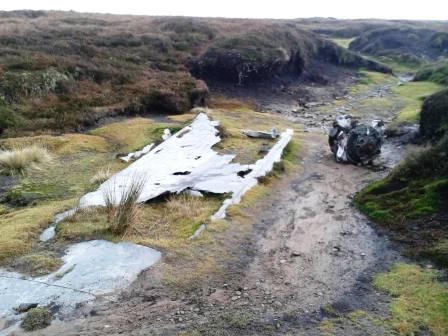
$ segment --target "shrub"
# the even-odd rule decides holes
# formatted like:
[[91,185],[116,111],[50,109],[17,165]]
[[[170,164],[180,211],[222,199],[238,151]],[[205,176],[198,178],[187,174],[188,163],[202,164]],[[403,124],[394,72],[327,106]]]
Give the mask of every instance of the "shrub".
[[52,315],[49,309],[45,307],[37,307],[29,310],[22,322],[21,326],[24,330],[29,331],[40,329],[42,329],[50,325],[52,319]]
[[20,174],[24,174],[27,170],[39,168],[39,166],[51,163],[52,159],[52,156],[48,150],[42,146],[38,145],[33,145],[26,147],[20,148],[0,151],[0,173],[5,174],[11,175]]
[[130,227],[134,224],[137,218],[139,206],[137,202],[145,183],[145,178],[133,177],[130,178],[128,185],[118,192],[119,198],[117,201],[117,192],[115,183],[112,187],[106,189],[104,196],[106,205],[107,219],[110,229],[113,234],[121,235],[125,234]]
[[5,106],[0,106],[0,135],[5,129],[16,126],[18,123],[17,117],[16,117],[11,109]]

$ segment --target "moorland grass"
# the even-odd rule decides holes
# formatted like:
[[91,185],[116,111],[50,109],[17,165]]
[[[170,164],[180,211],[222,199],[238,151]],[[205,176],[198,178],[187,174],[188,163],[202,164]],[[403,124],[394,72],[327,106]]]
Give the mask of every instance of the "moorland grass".
[[15,175],[17,174],[22,175],[28,171],[34,169],[39,169],[46,165],[50,165],[53,160],[52,154],[44,147],[40,145],[32,145],[30,146],[0,151],[0,174]]
[[388,321],[397,332],[401,335],[415,335],[424,330],[435,336],[443,336],[448,334],[448,289],[445,283],[439,282],[437,279],[440,275],[437,271],[410,264],[400,263],[394,265],[390,271],[377,275],[374,281],[375,286],[393,296],[390,305],[391,318]]
[[436,83],[424,81],[420,82],[410,82],[394,87],[392,92],[400,99],[401,103],[401,108],[398,114],[395,119],[395,122],[401,122],[418,123],[420,110],[424,99],[434,93],[442,89],[442,86]]

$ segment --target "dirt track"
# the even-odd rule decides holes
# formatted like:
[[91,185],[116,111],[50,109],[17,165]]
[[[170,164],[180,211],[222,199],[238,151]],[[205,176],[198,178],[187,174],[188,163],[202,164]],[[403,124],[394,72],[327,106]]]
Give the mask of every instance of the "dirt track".
[[[285,334],[301,330],[307,334],[319,334],[318,324],[323,313],[321,308],[329,305],[343,313],[359,309],[385,313],[383,297],[372,289],[370,282],[371,276],[393,262],[398,255],[384,236],[380,236],[370,227],[368,221],[351,205],[351,197],[356,190],[383,173],[362,167],[336,164],[327,150],[325,136],[316,132],[304,134],[302,155],[303,173],[298,176],[286,177],[277,182],[273,191],[268,197],[251,209],[254,220],[254,226],[250,233],[241,237],[232,257],[241,257],[239,266],[229,261],[227,278],[230,282],[216,278],[209,279],[209,285],[201,291],[186,293],[182,298],[169,298],[171,289],[148,285],[158,282],[157,277],[160,269],[151,269],[143,274],[122,299],[122,303],[97,303],[96,307],[82,307],[72,322],[56,322],[50,327],[36,334],[43,335],[88,335],[117,334],[148,335],[150,330],[165,335],[175,335],[181,330],[195,330],[207,335]],[[357,335],[357,330],[349,323],[340,330],[339,335]],[[397,157],[400,149],[387,145],[390,150],[385,152],[388,157]],[[239,316],[245,316],[239,323],[234,321]],[[226,232],[226,238],[231,239],[232,232]],[[220,325],[226,318],[231,320]]]
[[[114,303],[105,301],[82,307],[67,321],[56,321],[48,328],[34,334],[39,335],[178,335],[181,331],[186,335],[321,335],[322,317],[339,317],[338,327],[330,331],[330,335],[380,335],[386,333],[381,326],[370,321],[359,322],[347,317],[349,312],[360,310],[380,316],[387,315],[387,296],[375,291],[371,284],[371,277],[401,257],[386,237],[371,227],[369,221],[352,206],[352,195],[369,182],[382,176],[386,171],[335,163],[327,146],[327,139],[320,128],[303,133],[300,159],[303,170],[300,174],[283,177],[275,183],[269,195],[249,209],[247,215],[251,223],[246,229],[236,225],[219,234],[221,243],[216,249],[226,251],[218,260],[222,271],[203,280],[193,289],[182,292],[163,284],[161,276],[168,261],[181,268],[184,260],[165,261],[143,273],[135,283]],[[384,147],[381,166],[393,166],[400,158],[405,148],[395,142],[387,142]]]

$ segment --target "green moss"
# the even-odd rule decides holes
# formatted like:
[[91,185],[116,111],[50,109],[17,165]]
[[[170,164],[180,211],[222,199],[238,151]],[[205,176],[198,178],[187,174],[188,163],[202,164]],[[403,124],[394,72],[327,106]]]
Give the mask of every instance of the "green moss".
[[349,88],[349,95],[357,95],[362,94],[369,91],[376,86],[382,84],[391,84],[397,81],[392,75],[377,72],[362,70],[358,72],[358,76],[355,84]]
[[429,258],[435,263],[440,266],[444,268],[448,268],[448,239],[443,239],[439,241],[438,241],[422,251],[421,254],[424,257]]
[[425,330],[436,336],[443,336],[448,334],[448,291],[446,285],[436,280],[439,273],[415,265],[399,263],[393,266],[389,272],[377,276],[374,281],[375,286],[389,293],[393,296],[393,300],[390,306],[390,311],[392,315],[389,322],[400,335],[415,335]]
[[35,330],[42,329],[50,325],[53,318],[53,315],[47,307],[37,307],[29,310],[23,320],[21,324],[22,328],[27,331],[31,331]]
[[56,228],[56,238],[62,241],[84,240],[101,239],[106,239],[113,240],[114,238],[110,232],[106,214],[103,209],[87,209],[78,211],[72,216],[65,219],[58,224]]
[[355,203],[366,215],[375,220],[392,225],[400,223],[407,219],[413,219],[436,212],[441,209],[444,192],[448,187],[448,178],[423,179],[405,181],[403,185],[399,186],[394,185],[398,183],[391,178],[386,179],[375,182],[364,189],[355,196]]

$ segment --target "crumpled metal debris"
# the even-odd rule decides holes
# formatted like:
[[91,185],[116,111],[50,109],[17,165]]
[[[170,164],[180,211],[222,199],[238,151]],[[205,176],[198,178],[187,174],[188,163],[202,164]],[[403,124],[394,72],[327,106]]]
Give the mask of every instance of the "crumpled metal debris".
[[341,115],[336,117],[329,135],[329,146],[334,155],[337,162],[346,162],[364,165],[370,163],[380,155],[384,136],[384,123],[380,120],[373,120],[370,125],[360,124],[349,115]]
[[273,129],[269,132],[264,131],[246,130],[241,130],[241,133],[249,137],[256,138],[261,138],[274,139],[278,137],[280,135],[279,134],[276,128],[271,128]]

